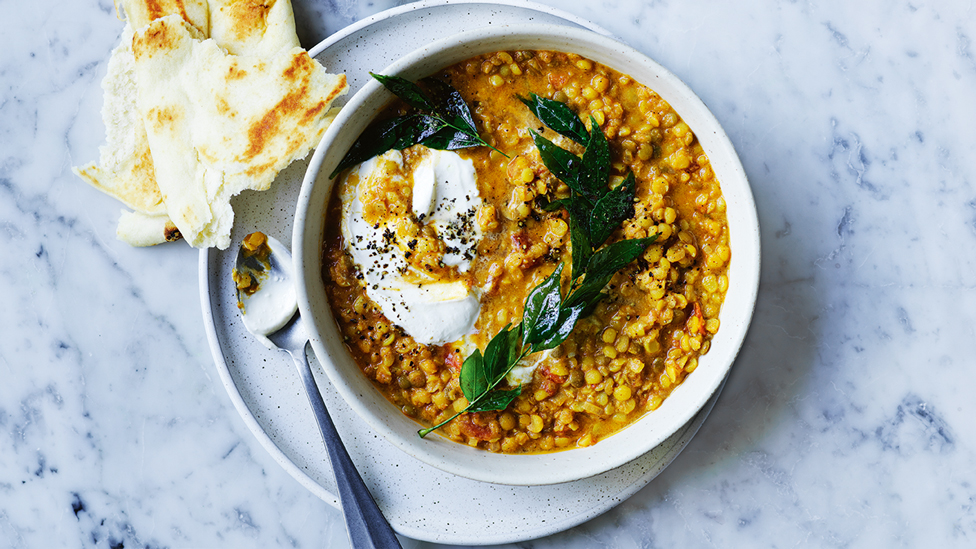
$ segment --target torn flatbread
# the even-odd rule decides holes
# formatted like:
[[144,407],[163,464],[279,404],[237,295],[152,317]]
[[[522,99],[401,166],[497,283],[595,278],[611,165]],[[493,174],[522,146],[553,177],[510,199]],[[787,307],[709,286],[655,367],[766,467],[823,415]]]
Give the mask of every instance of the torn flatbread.
[[220,46],[235,55],[254,55],[268,58],[284,49],[300,47],[297,35],[293,11],[290,1],[286,0],[209,0],[210,22],[210,37]]
[[278,172],[297,158],[303,158],[320,139],[331,121],[328,115],[331,102],[347,89],[344,75],[330,75],[300,47],[280,52],[269,58],[229,55],[212,40],[197,40],[194,27],[175,14],[154,21],[146,28],[136,32],[133,40],[138,108],[143,117],[155,168],[156,180],[170,216],[184,238],[194,247],[228,247],[233,216],[230,199],[245,189],[266,190]]
[[142,119],[137,110],[134,65],[131,43],[133,34],[130,25],[125,25],[120,45],[113,50],[108,65],[107,75],[102,82],[104,97],[102,117],[106,130],[106,144],[99,148],[100,156],[98,164],[93,162],[72,169],[77,175],[96,188],[114,197],[133,210],[146,214],[159,215],[167,212],[155,180],[154,167]]
[[156,19],[170,15],[179,15],[183,20],[197,28],[204,37],[209,37],[211,16],[210,6],[208,0],[121,0],[126,20],[134,30],[142,29]]
[[[155,170],[142,117],[136,106],[134,59],[132,48],[133,28],[143,28],[156,19],[169,15],[177,15],[196,29],[198,38],[212,37],[218,46],[233,54],[269,57],[281,51],[299,47],[290,0],[143,0],[121,0],[127,21],[120,43],[113,51],[102,86],[105,96],[102,115],[107,134],[106,145],[100,148],[100,160],[75,169],[75,173],[90,184],[116,198],[134,210],[133,214],[120,219],[116,236],[134,246],[146,246],[174,240],[179,235],[166,215],[167,209],[155,179]],[[329,121],[335,116],[334,111],[325,118]]]

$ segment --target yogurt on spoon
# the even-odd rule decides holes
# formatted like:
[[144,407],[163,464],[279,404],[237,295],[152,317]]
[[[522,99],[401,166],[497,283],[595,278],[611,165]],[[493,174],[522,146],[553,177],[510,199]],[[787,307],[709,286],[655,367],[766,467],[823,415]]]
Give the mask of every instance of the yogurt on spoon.
[[276,239],[259,232],[248,234],[244,239],[232,275],[238,293],[238,306],[241,310],[244,326],[270,349],[277,348],[266,336],[280,330],[297,312],[297,299],[293,282],[295,278],[292,257],[289,249]]

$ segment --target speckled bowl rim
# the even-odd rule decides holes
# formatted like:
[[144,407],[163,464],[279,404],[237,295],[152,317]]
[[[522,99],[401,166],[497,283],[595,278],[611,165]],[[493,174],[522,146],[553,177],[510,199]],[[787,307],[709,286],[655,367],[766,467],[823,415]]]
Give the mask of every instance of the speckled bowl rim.
[[381,71],[414,80],[480,53],[509,49],[571,51],[611,67],[650,87],[669,102],[695,132],[710,159],[726,199],[733,256],[729,268],[730,288],[720,316],[721,328],[713,340],[709,354],[700,358],[699,365],[659,408],[618,433],[590,447],[548,454],[504,455],[473,449],[439,436],[417,437],[418,424],[390,404],[364,377],[345,348],[329,306],[321,276],[321,263],[325,208],[333,184],[328,175],[350,145],[391,96],[377,81],[369,82],[349,100],[323,138],[309,164],[297,204],[293,233],[293,249],[296,263],[299,308],[308,326],[312,345],[322,367],[343,399],[369,426],[407,454],[444,471],[480,481],[516,485],[541,485],[568,482],[596,475],[624,464],[652,449],[690,420],[722,384],[746,336],[758,293],[760,256],[759,227],[753,197],[743,168],[727,135],[705,105],[680,79],[643,54],[615,40],[588,31],[554,25],[528,24],[478,29],[446,38],[414,51]]

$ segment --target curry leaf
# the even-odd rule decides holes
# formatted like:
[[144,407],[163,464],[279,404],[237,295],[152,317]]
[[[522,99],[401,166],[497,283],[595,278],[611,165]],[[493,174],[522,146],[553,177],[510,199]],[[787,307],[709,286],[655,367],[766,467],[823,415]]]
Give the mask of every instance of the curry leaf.
[[510,404],[512,400],[521,394],[521,386],[511,389],[502,389],[498,388],[507,375],[523,356],[521,339],[523,326],[519,325],[512,329],[509,324],[493,337],[486,347],[484,356],[478,348],[463,361],[459,379],[462,392],[469,403],[467,407],[438,424],[417,432],[421,438],[448,423],[463,413],[484,411],[503,410]]
[[478,146],[488,146],[497,150],[482,139],[475,128],[473,116],[459,92],[445,82],[433,78],[425,79],[424,83],[430,91],[430,96],[418,85],[400,77],[369,73],[386,88],[419,112],[383,121],[370,126],[356,141],[331,174],[330,179],[345,169],[393,149],[400,150],[420,143],[432,149],[453,150]]
[[370,72],[370,75],[381,83],[384,87],[414,108],[422,111],[431,112],[435,112],[436,108],[433,102],[427,96],[419,86],[401,77],[393,75],[381,75]]
[[575,280],[584,274],[592,253],[592,247],[589,235],[589,231],[588,212],[579,206],[578,201],[570,204],[569,210],[570,214],[569,224],[570,232],[570,239],[572,251],[572,278]]
[[557,323],[544,333],[542,339],[531,347],[531,352],[537,352],[554,348],[566,340],[573,330],[590,303],[584,302],[575,305],[560,307],[558,319]]
[[525,328],[524,343],[530,345],[537,343],[548,337],[548,335],[559,322],[560,310],[560,304],[562,300],[561,289],[561,276],[564,264],[560,263],[554,271],[541,283],[534,288],[526,298],[522,324]]
[[343,170],[390,150],[402,150],[435,133],[445,126],[435,119],[421,115],[414,114],[405,116],[383,120],[368,127],[353,144],[349,150],[331,174],[330,178],[334,177]]
[[516,398],[521,394],[521,385],[513,389],[497,389],[486,394],[480,399],[471,404],[465,411],[471,412],[494,411],[503,410]]
[[470,110],[458,91],[445,82],[432,77],[421,80],[428,89],[427,93],[419,86],[401,77],[369,73],[385,87],[410,105],[438,121],[440,125],[454,128],[455,132],[440,132],[438,136],[425,140],[428,136],[418,137],[414,144],[421,143],[431,148],[449,150],[484,145],[506,155],[483,140],[478,133]]
[[460,386],[464,395],[470,402],[488,390],[489,382],[485,371],[484,360],[481,350],[475,349],[475,351],[465,359],[462,365],[460,376]]
[[564,103],[539,96],[532,92],[529,99],[518,97],[536,116],[544,124],[553,130],[569,138],[582,145],[588,142],[589,136],[585,126],[577,114]]
[[594,248],[600,247],[607,239],[621,224],[625,220],[633,217],[635,210],[633,201],[635,193],[635,178],[631,171],[620,185],[606,194],[596,202],[590,216],[590,235],[591,243]]
[[646,248],[656,240],[657,234],[650,237],[620,241],[607,245],[594,254],[589,261],[587,267],[587,274],[595,276],[611,275],[628,264],[642,254]]
[[423,138],[418,140],[418,143],[433,149],[444,150],[454,150],[472,147],[481,145],[480,138],[473,137],[466,133],[449,126],[443,126],[437,131]]
[[534,131],[531,131],[533,139],[544,165],[551,172],[575,191],[582,194],[587,194],[579,184],[580,158],[568,151],[559,147],[546,138]]
[[430,77],[422,80],[428,91],[435,107],[435,111],[442,115],[449,124],[467,133],[477,135],[473,117],[467,105],[458,91],[445,82],[434,77]]
[[648,246],[656,240],[656,236],[645,238],[619,241],[604,247],[592,255],[586,267],[586,276],[581,285],[566,300],[566,306],[573,306],[584,302],[588,302],[600,293],[616,272],[641,255]]
[[489,386],[489,390],[493,388],[503,380],[510,369],[519,358],[521,347],[521,324],[512,330],[510,324],[501,330],[491,339],[486,347],[484,355],[484,370]]
[[592,116],[589,117],[591,130],[582,158],[579,178],[580,186],[586,190],[590,196],[601,197],[605,195],[609,189],[607,185],[610,167],[610,157],[609,146],[605,136],[600,126]]

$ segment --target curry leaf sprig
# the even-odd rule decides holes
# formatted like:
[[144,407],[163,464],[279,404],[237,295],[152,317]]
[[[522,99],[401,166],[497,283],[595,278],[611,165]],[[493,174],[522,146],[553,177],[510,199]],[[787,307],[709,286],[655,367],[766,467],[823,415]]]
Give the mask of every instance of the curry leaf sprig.
[[631,171],[619,185],[611,189],[608,184],[610,169],[610,151],[605,135],[597,122],[590,116],[590,131],[573,111],[563,103],[531,94],[529,99],[521,98],[522,102],[549,128],[585,147],[582,158],[562,148],[533,130],[533,139],[546,168],[570,188],[570,197],[549,203],[548,209],[565,208],[569,214],[574,280],[583,274],[594,250],[599,249],[624,220],[634,217],[635,177]]
[[[575,113],[563,103],[531,94],[528,99],[519,98],[547,127],[585,147],[582,156],[578,156],[558,146],[537,132],[532,131],[533,139],[545,166],[571,189],[569,197],[551,202],[547,209],[565,208],[569,214],[572,266],[570,293],[560,304],[560,318],[577,320],[590,314],[597,303],[607,295],[601,292],[616,272],[641,255],[648,246],[656,240],[657,234],[646,238],[621,240],[605,246],[605,242],[622,223],[634,215],[635,177],[631,171],[616,188],[609,187],[610,153],[605,134],[591,115],[589,130]],[[537,345],[533,337],[527,337],[536,350],[552,348],[544,344]]]
[[591,116],[589,130],[572,110],[564,104],[532,94],[529,99],[521,99],[544,125],[586,147],[581,157],[559,147],[533,130],[533,139],[547,168],[570,188],[570,198],[550,202],[550,209],[564,208],[569,212],[572,265],[568,292],[564,295],[562,285],[564,264],[560,263],[550,275],[530,292],[525,301],[521,323],[513,328],[510,323],[490,340],[483,355],[477,348],[463,363],[460,374],[460,387],[469,405],[437,425],[417,432],[423,437],[466,412],[502,411],[521,394],[521,386],[505,389],[503,382],[514,367],[527,355],[555,348],[568,338],[579,320],[589,315],[606,295],[603,290],[616,272],[640,256],[657,237],[623,240],[604,246],[610,235],[634,214],[635,178],[631,172],[617,188],[609,188],[610,158],[608,145],[602,130]]
[[444,81],[431,77],[420,80],[426,90],[414,83],[397,76],[370,73],[372,77],[418,112],[384,120],[367,128],[354,143],[329,177],[334,177],[345,169],[393,149],[400,150],[418,144],[440,150],[454,150],[477,146],[488,146],[497,150],[481,138],[476,129],[472,114],[458,91]]
[[478,348],[464,360],[460,374],[460,387],[469,404],[462,410],[457,412],[447,419],[431,427],[419,430],[418,434],[422,438],[453,420],[462,414],[468,412],[503,410],[517,397],[521,394],[521,386],[509,389],[499,387],[510,371],[519,361],[528,354],[522,343],[522,324],[513,327],[509,324],[495,335],[489,342],[485,349],[484,356]]

